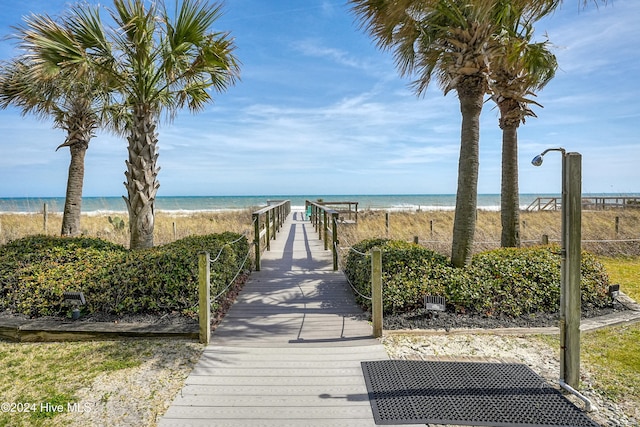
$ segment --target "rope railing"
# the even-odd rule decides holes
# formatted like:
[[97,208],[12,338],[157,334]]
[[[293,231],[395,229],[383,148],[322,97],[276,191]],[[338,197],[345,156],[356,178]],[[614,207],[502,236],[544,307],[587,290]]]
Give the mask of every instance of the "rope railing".
[[[636,243],[640,242],[640,239],[582,239],[580,243]],[[549,239],[548,235],[543,235],[541,239],[537,240],[533,240],[529,239],[525,240],[521,240],[521,244],[530,244],[534,245],[539,244],[547,244],[552,242],[556,243],[560,243],[561,239],[557,238],[553,239]],[[434,244],[451,245],[452,241],[447,241],[427,239],[418,239],[420,244]],[[495,245],[499,246],[502,242],[498,241],[473,241],[472,245]],[[414,239],[414,243],[418,237],[417,235]]]
[[215,259],[211,260],[210,253],[205,251],[198,254],[198,296],[199,318],[199,328],[200,342],[204,344],[208,344],[210,340],[211,328],[211,302],[215,301],[226,293],[235,284],[238,277],[245,268],[253,243],[249,244],[246,253],[235,274],[231,280],[226,284],[222,290],[217,289],[217,294],[211,297],[211,265],[219,261],[221,256],[225,249],[239,242],[243,239],[247,239],[247,235],[243,234],[237,239],[231,242],[227,242],[222,245]]
[[[361,252],[351,246],[343,248],[360,256],[371,256],[371,295],[368,296],[359,291],[350,280],[343,268],[342,272],[349,286],[356,295],[365,300],[371,302],[372,324],[374,337],[378,338],[382,336],[383,324],[382,280],[382,252],[379,248],[375,247],[368,253]],[[338,253],[338,242],[334,242],[334,253]]]
[[[348,275],[346,274],[344,270],[343,269],[343,273],[347,282],[355,294],[368,301],[372,301],[372,296],[367,296],[361,293],[353,284],[349,279]],[[355,251],[356,253],[360,254],[362,253]],[[367,256],[366,255],[368,254],[361,254]]]
[[[222,291],[219,292],[216,296],[212,297],[212,300],[215,301],[220,297],[225,294],[228,290],[236,281],[241,272],[245,269],[246,263],[251,252],[251,248],[252,248],[254,244],[250,242],[248,249],[240,266],[240,267],[233,277],[225,287]],[[216,262],[222,252],[222,248],[219,253],[217,258],[209,261],[210,265]],[[241,239],[237,239],[234,243],[239,241]]]

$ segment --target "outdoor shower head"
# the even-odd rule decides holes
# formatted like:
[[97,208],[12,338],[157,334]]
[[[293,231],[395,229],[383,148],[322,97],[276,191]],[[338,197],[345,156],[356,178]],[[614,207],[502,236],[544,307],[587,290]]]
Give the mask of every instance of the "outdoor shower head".
[[552,151],[560,151],[563,155],[564,156],[566,152],[564,148],[549,148],[551,149],[547,149],[540,154],[534,157],[531,162],[533,166],[541,166],[543,162],[543,157],[547,152]]

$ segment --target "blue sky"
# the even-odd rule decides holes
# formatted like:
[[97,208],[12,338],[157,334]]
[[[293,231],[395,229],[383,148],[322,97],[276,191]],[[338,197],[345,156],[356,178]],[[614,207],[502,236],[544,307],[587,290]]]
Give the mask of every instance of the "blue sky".
[[[227,0],[215,30],[229,30],[235,38],[242,79],[197,116],[182,110],[172,123],[162,122],[159,131],[160,196],[187,195],[352,194],[451,194],[456,192],[460,126],[459,105],[454,91],[445,97],[435,82],[423,98],[417,98],[408,88],[409,80],[399,78],[390,53],[380,51],[362,30],[344,0]],[[560,155],[549,152],[542,167],[534,168],[529,161],[546,148],[559,146],[583,154],[583,193],[640,193],[640,30],[640,0],[610,0],[607,6],[580,8],[581,0],[565,0],[560,10],[535,26],[538,39],[548,34],[561,68],[537,99],[544,107],[519,130],[520,193],[558,193],[560,189]],[[0,197],[64,196],[69,158],[68,150],[54,150],[64,139],[63,131],[52,128],[51,123],[24,116],[12,108],[0,111]],[[123,196],[126,140],[100,132],[92,141],[86,157],[85,196]],[[499,193],[501,137],[497,111],[489,101],[483,110],[480,146],[479,193]],[[59,14],[70,2],[58,0],[25,0],[0,4],[0,34],[6,35],[29,13]],[[0,60],[16,55],[12,40],[1,39]]]

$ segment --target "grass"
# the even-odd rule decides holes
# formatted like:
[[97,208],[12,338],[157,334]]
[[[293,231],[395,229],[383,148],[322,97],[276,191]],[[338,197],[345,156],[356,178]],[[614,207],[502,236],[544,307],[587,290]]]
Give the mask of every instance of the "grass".
[[615,401],[622,402],[629,408],[640,409],[640,324],[632,324],[599,330],[583,334],[581,357],[586,367],[595,373],[592,378],[594,388],[602,391]]
[[[597,373],[593,378],[595,387],[605,392],[616,401],[624,401],[626,407],[640,411],[640,324],[617,326],[583,334],[581,356],[585,364],[593,371]],[[626,257],[622,258],[606,258],[602,260],[606,267],[613,282],[621,284],[621,289],[636,301],[640,300],[640,257]]]
[[[251,229],[252,220],[251,215],[251,210],[227,211],[185,214],[171,214],[163,212],[158,212],[155,217],[154,241],[155,245],[162,245],[192,235],[200,235],[220,233],[226,231],[242,233]],[[0,213],[0,245],[30,235],[42,234],[59,235],[62,221],[62,215],[58,213],[48,213],[46,229],[44,225],[43,214],[28,214]],[[127,247],[129,243],[128,228],[128,219],[125,213],[120,214],[83,214],[81,218],[81,232],[84,236],[101,238]],[[116,217],[124,222],[125,226],[120,228],[114,224]]]
[[[357,225],[345,225],[339,230],[341,246],[349,246],[365,239],[379,237],[386,237],[411,241],[417,237],[422,245],[446,255],[450,255],[454,216],[454,211],[391,212],[375,211],[367,211],[359,213]],[[599,255],[615,257],[623,255],[640,255],[640,209],[619,211],[584,211],[582,217],[582,230],[583,248]],[[520,233],[523,246],[541,244],[543,234],[547,236],[550,242],[559,242],[561,238],[561,212],[541,211],[543,212],[521,212],[520,217],[521,229]],[[499,248],[501,229],[499,212],[489,211],[478,211],[474,248],[475,252]]]
[[[397,239],[412,240],[417,236],[422,244],[449,256],[454,215],[452,211],[388,212],[389,224],[387,229],[385,211],[361,211],[358,216],[358,225],[342,225],[339,230],[341,246],[349,246],[367,238],[386,237]],[[626,210],[584,211],[582,218],[582,235],[585,249],[604,256],[640,255],[640,241],[630,242],[625,240],[640,239],[640,208]],[[158,212],[155,218],[155,244],[160,245],[194,234],[218,233],[228,231],[241,233],[252,230],[251,208],[239,211],[223,211],[182,214]],[[58,235],[61,227],[61,214],[49,214],[45,233],[43,214],[24,214],[0,213],[0,244],[29,235],[40,234]],[[552,241],[560,241],[561,220],[560,212],[520,212],[522,245],[539,244],[544,234]],[[127,246],[128,242],[127,226],[120,230],[109,221],[109,216],[129,221],[125,213],[117,214],[83,214],[81,221],[82,234],[89,237],[97,237]],[[478,211],[474,250],[480,251],[499,247],[500,235],[500,212]],[[593,241],[608,241],[599,244]]]
[[[91,385],[98,376],[105,375],[118,371],[136,367],[164,352],[169,352],[174,344],[170,341],[148,340],[123,340],[117,341],[54,343],[16,343],[0,342],[0,364],[3,368],[3,374],[0,380],[0,403],[16,403],[15,409],[24,408],[27,403],[29,412],[10,412],[0,411],[0,426],[66,426],[69,420],[60,415],[67,411],[69,404],[77,403],[78,391]],[[52,411],[61,404],[64,411]]]
[[616,283],[621,285],[621,290],[630,297],[636,301],[640,301],[640,257],[627,257],[602,257],[601,260],[608,271],[611,283]]

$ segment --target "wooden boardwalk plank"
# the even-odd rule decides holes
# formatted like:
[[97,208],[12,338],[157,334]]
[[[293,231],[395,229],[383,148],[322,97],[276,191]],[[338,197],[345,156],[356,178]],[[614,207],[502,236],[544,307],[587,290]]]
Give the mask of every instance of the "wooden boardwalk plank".
[[304,221],[302,212],[294,212],[285,223],[277,240],[271,242],[271,250],[264,253],[260,272],[254,272],[225,318],[213,333],[211,343],[206,349],[171,406],[160,421],[159,426],[326,426],[375,426],[360,363],[365,360],[384,360],[388,357],[379,341],[373,338],[371,325],[364,320],[362,311],[356,304],[343,274],[332,271],[331,251],[326,251],[310,223]]
[[261,407],[257,406],[245,407],[197,406],[182,406],[172,405],[165,415],[172,418],[221,420],[230,419],[234,420],[243,419],[248,421],[252,420],[260,422],[264,420],[278,420],[290,418],[305,420],[314,419],[366,419],[371,417],[371,408],[363,405],[338,405],[337,403],[333,406],[309,406],[303,407],[290,405],[286,402],[284,406]]
[[182,398],[189,396],[212,396],[216,399],[235,395],[246,396],[251,396],[255,395],[266,396],[272,395],[279,396],[315,396],[325,395],[331,397],[338,396],[357,395],[362,393],[361,384],[348,385],[322,386],[322,393],[318,393],[318,386],[310,385],[287,386],[259,385],[218,385],[190,384],[185,386],[181,392],[176,398],[176,402],[181,402]]

